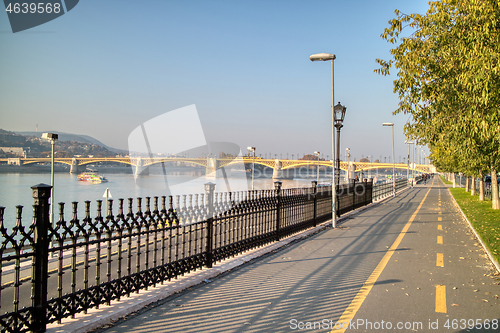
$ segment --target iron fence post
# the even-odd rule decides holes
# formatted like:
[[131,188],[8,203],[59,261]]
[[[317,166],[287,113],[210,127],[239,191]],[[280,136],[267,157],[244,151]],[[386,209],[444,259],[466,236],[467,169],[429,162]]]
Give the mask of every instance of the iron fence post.
[[281,205],[281,192],[282,182],[280,181],[276,181],[275,183],[274,181],[275,189],[275,193],[277,202],[276,209],[276,215],[275,234],[275,240],[278,241],[280,240],[280,233]]
[[205,184],[205,195],[207,202],[208,213],[207,226],[206,250],[206,257],[205,266],[208,268],[212,268],[213,256],[213,226],[214,204],[214,198],[215,184],[210,182]]
[[370,193],[368,197],[368,204],[371,204],[373,201],[373,179],[371,179],[370,184]]
[[366,178],[364,181],[364,200],[363,205],[367,205],[367,187],[368,181]]
[[353,179],[353,189],[352,193],[353,197],[353,202],[352,204],[353,210],[356,205],[356,181],[357,180]]
[[313,199],[313,226],[316,227],[317,225],[317,186],[318,182],[316,181],[312,181]]
[[34,223],[35,227],[34,234],[35,248],[32,265],[32,319],[31,323],[33,332],[45,332],[47,323],[46,313],[47,305],[47,291],[48,269],[48,252],[49,248],[48,229],[50,223],[49,214],[49,201],[52,186],[44,184],[39,184],[31,187],[34,200],[34,205],[36,214]]

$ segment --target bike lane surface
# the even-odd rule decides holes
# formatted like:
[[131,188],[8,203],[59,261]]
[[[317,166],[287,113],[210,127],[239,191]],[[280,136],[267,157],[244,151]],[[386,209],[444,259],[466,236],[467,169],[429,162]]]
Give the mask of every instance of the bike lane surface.
[[[461,214],[448,189],[440,179],[436,177],[425,185],[411,190],[417,193],[416,198],[421,198],[423,194],[427,195],[406,233],[366,298],[359,307],[355,315],[351,314],[347,332],[383,332],[387,331],[414,332],[500,332],[500,296],[499,276]],[[333,332],[344,332],[343,328]],[[392,280],[392,283],[380,283]]]

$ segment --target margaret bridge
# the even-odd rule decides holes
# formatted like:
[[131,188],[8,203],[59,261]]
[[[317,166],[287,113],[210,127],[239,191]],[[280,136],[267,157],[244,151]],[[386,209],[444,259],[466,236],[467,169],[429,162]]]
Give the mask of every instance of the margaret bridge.
[[[202,157],[196,158],[174,157],[102,157],[82,158],[78,157],[68,158],[55,158],[53,162],[69,165],[71,173],[78,173],[85,170],[86,166],[98,163],[114,163],[133,166],[136,174],[148,174],[144,172],[150,166],[168,163],[176,163],[176,165],[194,165],[205,167],[208,173],[220,168],[227,167],[239,163],[260,165],[274,169],[273,177],[279,173],[283,174],[283,178],[287,178],[287,171],[303,167],[311,167],[320,166],[328,168],[332,166],[332,161],[324,160],[301,160],[279,159],[270,159],[254,158],[245,156],[241,157],[229,158]],[[348,162],[340,161],[340,169],[344,171],[350,170],[350,172],[363,172],[378,169],[392,169],[393,163],[353,162]],[[30,165],[42,163],[51,163],[51,158],[31,158],[8,158],[0,159],[0,163],[5,163],[19,165]],[[401,169],[409,169],[424,173],[433,172],[433,165],[417,164],[396,163],[394,168]],[[278,176],[274,178],[282,178]]]

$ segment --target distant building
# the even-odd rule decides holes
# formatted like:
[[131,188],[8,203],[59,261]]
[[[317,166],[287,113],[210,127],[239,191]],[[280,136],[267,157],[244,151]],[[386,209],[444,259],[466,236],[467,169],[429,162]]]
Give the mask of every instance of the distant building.
[[0,147],[0,151],[1,150],[6,154],[11,154],[20,157],[26,157],[26,151],[21,147]]

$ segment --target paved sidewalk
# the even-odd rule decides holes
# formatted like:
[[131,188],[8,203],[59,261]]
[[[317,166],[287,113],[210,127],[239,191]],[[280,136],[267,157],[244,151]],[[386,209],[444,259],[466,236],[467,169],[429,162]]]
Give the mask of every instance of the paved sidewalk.
[[[340,318],[351,318],[350,332],[387,331],[373,326],[373,323],[390,322],[396,328],[397,323],[421,323],[421,327],[404,328],[395,331],[460,332],[460,319],[483,319],[496,320],[500,319],[499,282],[488,260],[452,201],[449,192],[440,179],[436,177],[424,185],[417,186],[379,205],[375,205],[345,220],[338,229],[325,228],[305,239],[299,239],[231,270],[153,304],[96,332],[288,332],[309,330],[329,332]],[[365,325],[351,326],[362,321],[372,323],[372,328]],[[450,330],[443,326],[449,318]],[[458,321],[456,328],[451,327],[454,319]],[[498,327],[485,332],[500,331]],[[431,327],[437,321],[438,329]]]

